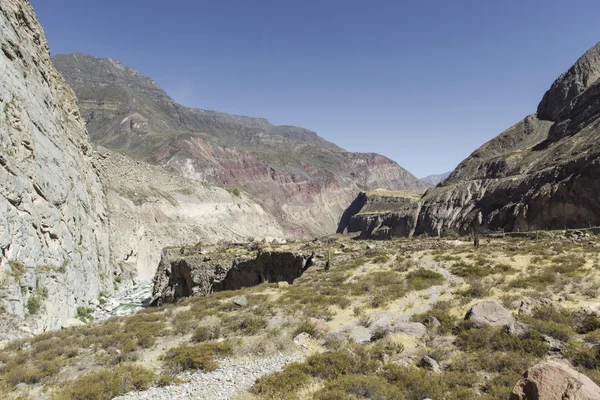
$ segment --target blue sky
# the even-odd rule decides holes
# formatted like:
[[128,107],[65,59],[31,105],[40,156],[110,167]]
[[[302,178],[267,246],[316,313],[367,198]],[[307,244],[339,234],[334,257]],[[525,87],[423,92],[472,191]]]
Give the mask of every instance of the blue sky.
[[117,59],[157,81],[176,101],[188,106],[267,118],[273,123],[305,126],[350,151],[374,151],[390,157],[419,177],[452,169],[479,146],[534,111],[555,78],[570,67],[588,48],[600,41],[600,1],[497,1],[465,0],[381,1],[195,0],[162,1],[154,0],[30,0],[48,36],[52,54],[78,52]]

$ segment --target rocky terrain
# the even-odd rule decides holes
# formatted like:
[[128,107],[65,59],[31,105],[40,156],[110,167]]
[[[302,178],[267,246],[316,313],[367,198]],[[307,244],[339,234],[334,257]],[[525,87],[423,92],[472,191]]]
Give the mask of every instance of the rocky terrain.
[[[314,264],[297,278],[271,276],[269,281],[238,289],[183,293],[179,301],[145,309],[136,313],[7,343],[0,352],[0,396],[9,399],[168,399],[172,398],[225,399],[306,399],[359,398],[384,399],[563,399],[566,393],[572,398],[596,399],[600,390],[600,357],[597,351],[600,323],[598,292],[600,281],[600,243],[595,234],[551,232],[538,239],[483,236],[480,248],[474,248],[470,241],[434,239],[398,239],[383,241],[356,241],[341,235],[308,242],[203,245],[167,250],[165,260],[191,262],[200,255],[213,259],[193,271],[217,271],[218,257],[226,257],[226,268],[249,261],[267,266],[260,258],[315,253]],[[257,271],[251,263],[249,272]]]
[[530,115],[476,150],[455,169],[450,176],[437,187],[428,191],[409,208],[409,214],[402,210],[378,217],[380,226],[394,228],[398,219],[407,221],[405,228],[396,228],[399,233],[439,235],[447,231],[467,233],[474,228],[481,231],[531,231],[541,229],[557,229],[591,227],[599,224],[599,203],[593,189],[599,185],[598,165],[600,154],[596,145],[599,136],[598,123],[600,116],[598,97],[600,87],[597,80],[600,75],[600,43],[581,57],[570,70],[557,79],[542,99],[537,114]]
[[394,162],[380,155],[371,153],[349,153],[303,128],[288,126],[274,126],[265,119],[231,115],[219,112],[187,108],[176,103],[152,80],[114,60],[98,58],[81,54],[54,56],[53,63],[76,92],[92,141],[131,157],[164,167],[191,179],[241,190],[246,193],[278,221],[290,235],[322,235],[334,232],[342,212],[360,190],[380,188],[395,190],[409,189],[423,192],[429,185],[417,179]]

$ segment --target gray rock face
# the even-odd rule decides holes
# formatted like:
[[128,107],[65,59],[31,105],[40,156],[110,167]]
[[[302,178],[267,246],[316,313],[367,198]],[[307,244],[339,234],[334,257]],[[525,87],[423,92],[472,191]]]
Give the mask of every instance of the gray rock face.
[[547,91],[538,107],[537,113],[540,119],[555,121],[559,118],[560,114],[574,99],[585,91],[600,78],[600,42],[590,49],[570,68],[568,72],[562,74],[553,84],[551,88]]
[[234,256],[218,249],[214,254],[204,255],[200,254],[202,249],[186,248],[165,248],[162,253],[162,257],[154,279],[153,304],[160,304],[174,302],[185,297],[207,295],[213,292],[225,290],[235,290],[245,287],[254,286],[264,282],[277,282],[286,281],[290,284],[312,265],[312,255],[308,256],[287,252],[268,252],[260,253],[254,258],[247,256]]
[[[0,338],[8,339],[59,327],[75,316],[77,305],[86,306],[89,301],[98,297],[100,291],[112,292],[114,268],[110,266],[108,222],[103,188],[91,158],[90,145],[74,94],[51,64],[47,41],[30,4],[24,0],[3,0],[0,4],[0,106],[2,110],[0,117],[0,288]],[[39,299],[42,305],[39,311],[26,307],[31,298]]]
[[469,320],[476,324],[478,327],[489,326],[500,327],[512,324],[515,320],[511,313],[499,304],[493,301],[483,301],[473,306],[466,314],[465,319]]

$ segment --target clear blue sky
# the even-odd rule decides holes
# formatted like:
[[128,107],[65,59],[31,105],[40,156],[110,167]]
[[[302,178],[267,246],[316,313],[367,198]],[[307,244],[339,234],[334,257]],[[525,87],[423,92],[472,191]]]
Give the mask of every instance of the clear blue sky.
[[156,80],[176,101],[188,106],[267,118],[273,123],[299,125],[316,131],[322,136],[351,151],[373,151],[385,154],[419,177],[452,169],[475,149],[528,114],[534,112],[545,91],[560,73],[567,70],[583,52],[600,40],[600,1],[512,0],[397,1],[179,0],[175,1],[153,0],[31,0],[48,36],[52,54],[78,52],[117,59]]

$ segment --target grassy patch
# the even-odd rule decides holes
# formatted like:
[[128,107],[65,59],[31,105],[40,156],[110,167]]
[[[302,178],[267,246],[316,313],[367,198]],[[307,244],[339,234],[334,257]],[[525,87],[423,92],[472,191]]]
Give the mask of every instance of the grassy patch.
[[113,368],[104,370],[78,378],[66,384],[64,388],[55,396],[51,399],[56,400],[109,400],[119,395],[135,390],[144,390],[148,388],[155,382],[156,378],[154,373],[142,367],[130,365],[120,365]]
[[441,285],[444,281],[444,277],[440,273],[422,268],[419,268],[407,274],[406,279],[406,284],[409,289],[414,290],[423,290],[428,288],[432,286]]
[[218,365],[215,360],[215,356],[225,356],[231,354],[234,344],[231,340],[226,340],[222,342],[201,343],[197,345],[187,346],[182,346],[170,349],[165,355],[163,359],[164,365],[174,372],[178,372],[188,370],[196,370],[211,371],[217,369]]

